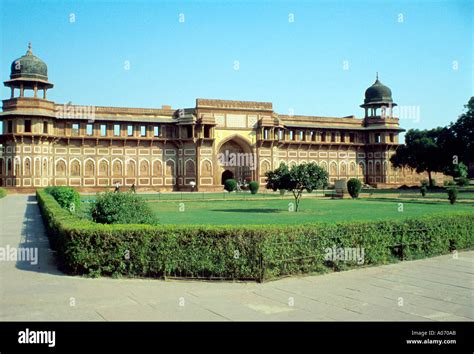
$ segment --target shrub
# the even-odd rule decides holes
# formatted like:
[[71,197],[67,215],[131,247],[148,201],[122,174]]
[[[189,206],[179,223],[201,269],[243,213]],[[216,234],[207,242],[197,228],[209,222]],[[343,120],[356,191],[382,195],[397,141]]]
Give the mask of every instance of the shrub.
[[237,183],[235,179],[227,179],[224,183],[224,189],[229,192],[235,191],[237,188]]
[[69,209],[70,211],[74,212],[79,210],[81,206],[81,202],[79,193],[74,189],[70,187],[56,186],[48,187],[44,190],[48,193],[53,196],[53,198],[57,201],[59,205],[63,208]]
[[460,186],[468,186],[469,184],[469,179],[466,177],[459,177],[457,180],[457,184]]
[[428,189],[427,186],[428,185],[422,184],[420,188],[420,192],[423,197],[425,197],[426,194]]
[[444,186],[447,187],[455,185],[455,182],[452,180],[445,180],[443,183]]
[[7,194],[6,190],[2,188],[0,188],[0,199],[6,196]]
[[134,193],[130,192],[120,193],[107,192],[97,195],[97,198],[91,207],[90,213],[93,220],[98,223],[107,224],[156,224],[157,220],[155,219],[151,210],[145,200],[141,198]]
[[251,192],[251,194],[257,194],[259,189],[259,183],[255,181],[253,181],[249,183],[249,188]]
[[458,193],[458,189],[454,186],[453,186],[447,189],[448,197],[448,198],[451,204],[454,204],[456,202]]
[[401,259],[410,259],[447,253],[454,249],[474,247],[474,213],[449,213],[395,221],[357,222],[344,222],[335,224],[317,223],[298,225],[243,225],[227,226],[179,225],[116,225],[96,224],[90,221],[83,220],[61,208],[53,198],[39,189],[36,195],[52,247],[55,249],[61,269],[70,274],[104,275],[200,277],[264,280],[292,274],[319,272],[358,266],[353,262],[325,258],[329,249],[344,247],[359,247],[364,249],[364,264],[369,265],[389,263]]
[[360,180],[355,178],[350,178],[347,183],[347,187],[348,191],[352,198],[358,198],[362,185]]

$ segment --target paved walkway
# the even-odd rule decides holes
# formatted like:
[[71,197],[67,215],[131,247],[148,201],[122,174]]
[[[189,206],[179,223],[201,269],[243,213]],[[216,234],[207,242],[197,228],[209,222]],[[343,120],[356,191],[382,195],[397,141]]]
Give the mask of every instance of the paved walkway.
[[472,321],[474,317],[473,295],[474,251],[460,252],[457,259],[450,255],[415,261],[317,276],[291,278],[260,284],[254,283],[200,282],[102,278],[98,279],[66,276],[56,270],[34,196],[11,195],[0,200],[0,248],[13,247],[39,247],[39,261],[36,266],[26,262],[0,261],[0,321],[79,320],[101,321],[130,320],[202,320],[206,321],[239,320],[305,320],[329,321],[333,320],[354,321],[379,320],[386,321]]

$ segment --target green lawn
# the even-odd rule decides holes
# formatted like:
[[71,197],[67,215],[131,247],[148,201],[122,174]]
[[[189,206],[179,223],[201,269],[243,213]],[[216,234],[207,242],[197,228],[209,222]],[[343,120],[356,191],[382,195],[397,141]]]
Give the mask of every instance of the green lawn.
[[[288,212],[289,203],[293,200],[274,198],[276,199],[253,200],[181,201],[157,202],[150,202],[149,204],[158,217],[160,222],[164,224],[296,224],[308,222],[334,222],[356,220],[402,219],[409,217],[452,211],[474,211],[474,203],[458,203],[451,206],[448,201],[444,202],[438,202],[426,200],[378,199],[362,199],[356,200],[306,199],[302,200],[299,212]],[[403,203],[403,211],[399,211],[399,203]],[[184,212],[179,210],[184,208]]]
[[[265,190],[254,195],[247,191],[227,193],[229,192],[216,192],[212,193],[206,192],[184,192],[150,193],[150,192],[136,194],[140,197],[150,201],[167,200],[171,201],[188,200],[208,200],[212,199],[231,200],[239,199],[237,200],[256,199],[283,199],[279,192]],[[328,190],[324,191],[315,191],[311,194],[315,196],[320,196],[326,193],[334,193],[334,190]],[[88,195],[81,195],[81,199],[85,201],[88,200],[95,200],[96,197],[93,193]],[[287,192],[285,197],[290,197],[292,196],[291,192]]]

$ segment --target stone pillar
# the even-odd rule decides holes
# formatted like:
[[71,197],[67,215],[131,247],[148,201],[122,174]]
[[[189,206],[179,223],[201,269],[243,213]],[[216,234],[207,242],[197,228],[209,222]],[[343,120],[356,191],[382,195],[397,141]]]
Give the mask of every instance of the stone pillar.
[[24,97],[24,88],[22,83],[20,86],[20,97]]

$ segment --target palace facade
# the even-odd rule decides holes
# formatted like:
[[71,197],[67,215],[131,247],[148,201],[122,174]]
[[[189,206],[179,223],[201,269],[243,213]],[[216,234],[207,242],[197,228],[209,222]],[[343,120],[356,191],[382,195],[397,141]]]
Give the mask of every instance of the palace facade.
[[[400,121],[392,115],[393,102],[391,90],[377,79],[366,91],[363,105],[364,118],[307,116],[278,114],[273,110],[272,103],[205,99],[197,99],[193,108],[174,109],[169,106],[158,108],[130,108],[83,106],[56,103],[47,99],[47,91],[54,86],[48,79],[46,64],[32,53],[30,45],[26,54],[12,63],[10,79],[3,84],[10,89],[10,98],[3,100],[3,107],[0,117],[3,127],[0,137],[0,186],[23,190],[56,185],[78,187],[82,190],[102,189],[119,184],[123,186],[135,185],[140,190],[190,190],[195,183],[195,190],[204,191],[222,190],[223,181],[228,178],[259,181],[263,186],[266,172],[275,168],[282,162],[292,165],[313,160],[329,172],[330,182],[355,177],[375,187],[393,187],[417,184],[428,176],[418,174],[411,170],[394,168],[389,160],[399,145]],[[438,174],[433,177],[441,183],[445,176]]]

